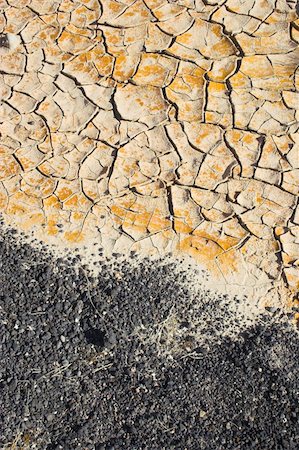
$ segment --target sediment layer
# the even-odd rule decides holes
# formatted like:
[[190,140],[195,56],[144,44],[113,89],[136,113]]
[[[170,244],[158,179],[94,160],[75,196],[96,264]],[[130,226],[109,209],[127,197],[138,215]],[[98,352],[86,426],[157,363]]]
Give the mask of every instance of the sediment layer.
[[299,169],[298,152],[298,64],[299,21],[294,2],[282,1],[227,0],[222,2],[194,0],[102,0],[63,1],[1,0],[0,5],[0,96],[0,210],[6,222],[55,244],[81,246],[97,241],[107,253],[136,251],[147,255],[175,251],[188,253],[214,272],[228,278],[237,274],[244,284],[265,283],[281,280],[295,291],[298,287],[299,225],[298,192]]

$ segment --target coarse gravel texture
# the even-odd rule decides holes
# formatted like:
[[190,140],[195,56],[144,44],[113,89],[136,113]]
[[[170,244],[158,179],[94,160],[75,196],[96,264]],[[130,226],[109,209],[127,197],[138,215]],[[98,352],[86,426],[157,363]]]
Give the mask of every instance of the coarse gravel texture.
[[[177,269],[173,263],[146,260],[134,266],[114,258],[101,263],[99,276],[93,276],[77,257],[56,259],[45,251],[20,242],[12,231],[2,231],[0,241],[0,323],[1,355],[0,378],[0,449],[89,450],[185,449],[226,450],[278,450],[299,448],[299,386],[298,357],[299,345],[297,332],[280,311],[265,311],[249,328],[225,306],[229,303],[228,296],[215,294],[200,287],[196,294],[188,288],[188,279],[183,269]],[[204,317],[199,334],[196,316]],[[240,329],[239,334],[228,332],[235,327]],[[233,317],[225,319],[225,311]]]

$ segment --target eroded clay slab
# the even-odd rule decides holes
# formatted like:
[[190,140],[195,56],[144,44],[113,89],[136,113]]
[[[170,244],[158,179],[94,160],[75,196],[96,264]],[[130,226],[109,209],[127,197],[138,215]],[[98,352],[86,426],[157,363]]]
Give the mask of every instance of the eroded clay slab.
[[78,246],[99,242],[108,254],[114,251],[153,254],[174,251],[184,252],[194,257],[212,271],[226,277],[243,272],[245,284],[266,283],[282,280],[295,291],[298,287],[299,272],[298,201],[299,170],[298,133],[299,86],[298,65],[299,20],[292,2],[225,0],[221,2],[205,2],[189,0],[76,0],[22,1],[2,0],[0,4],[0,137],[0,210],[6,221],[49,242]]

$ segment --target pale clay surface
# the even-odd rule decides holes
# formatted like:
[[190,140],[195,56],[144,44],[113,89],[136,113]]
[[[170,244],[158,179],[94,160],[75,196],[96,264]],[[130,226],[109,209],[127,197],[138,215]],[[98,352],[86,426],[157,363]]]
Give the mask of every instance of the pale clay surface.
[[295,10],[295,2],[283,0],[80,0],[0,0],[0,210],[6,222],[49,242],[76,247],[96,242],[108,253],[133,251],[150,255],[176,251],[189,254],[210,270],[237,284],[254,286],[283,282],[294,291],[298,288],[299,270],[299,209],[298,205],[299,163],[298,140],[299,92],[299,20]]

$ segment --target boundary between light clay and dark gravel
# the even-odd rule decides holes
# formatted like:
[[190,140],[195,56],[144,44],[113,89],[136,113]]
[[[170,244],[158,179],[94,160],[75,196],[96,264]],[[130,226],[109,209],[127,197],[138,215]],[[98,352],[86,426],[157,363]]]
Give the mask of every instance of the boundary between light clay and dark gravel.
[[134,266],[115,257],[102,260],[97,275],[93,275],[78,256],[53,257],[47,250],[20,242],[13,230],[2,229],[0,247],[0,290],[1,355],[0,378],[1,397],[0,418],[0,449],[83,450],[163,450],[243,450],[252,449],[270,450],[297,449],[299,445],[299,419],[298,334],[280,309],[263,310],[250,308],[245,297],[216,293],[204,286],[190,287],[190,280],[199,278],[192,267],[189,271],[172,262],[160,260],[152,261],[145,259]]

